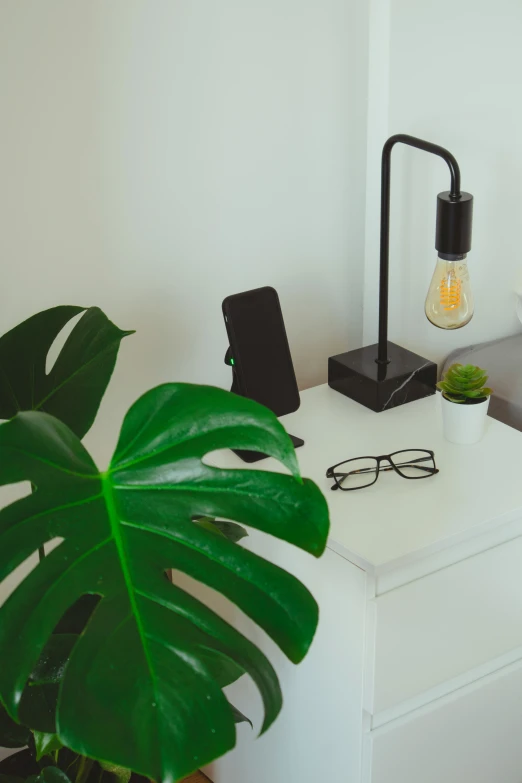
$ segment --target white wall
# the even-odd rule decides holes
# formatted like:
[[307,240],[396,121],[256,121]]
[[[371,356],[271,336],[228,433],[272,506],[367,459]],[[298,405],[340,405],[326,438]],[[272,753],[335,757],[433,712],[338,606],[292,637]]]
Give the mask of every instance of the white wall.
[[0,146],[0,250],[4,268],[0,325],[1,332],[36,311],[58,303],[99,304],[120,327],[138,329],[137,335],[127,339],[98,427],[104,441],[113,440],[122,412],[142,391],[168,379],[228,385],[230,376],[222,361],[227,345],[220,304],[225,295],[270,283],[279,291],[301,389],[326,380],[327,356],[360,344],[362,337],[363,236],[365,167],[367,20],[364,0],[91,0],[0,0],[0,21],[2,142]]
[[[0,333],[39,310],[61,303],[100,305],[121,328],[136,328],[138,334],[124,341],[115,375],[95,426],[87,440],[101,467],[111,454],[124,411],[146,388],[173,379],[228,386],[232,378],[222,362],[227,345],[220,304],[225,295],[268,284],[279,290],[300,388],[326,381],[327,356],[360,344],[362,332],[365,154],[367,79],[367,17],[364,0],[65,0],[0,0],[0,255],[2,259]],[[15,583],[1,584],[0,604]]]
[[[475,195],[473,247],[468,259],[475,300],[475,317],[469,325],[458,332],[445,332],[432,327],[423,315],[424,301],[437,256],[434,247],[436,193],[449,188],[449,172],[443,160],[403,146],[394,148],[392,164],[390,339],[438,361],[458,347],[521,331],[516,318],[514,288],[521,287],[522,265],[519,238],[522,209],[522,107],[520,100],[522,69],[522,3],[518,0],[439,0],[430,3],[417,0],[379,0],[373,4],[369,127],[373,130],[373,145],[369,145],[368,174],[367,248],[364,341],[369,344],[376,339],[378,280],[379,167],[382,144],[391,133],[406,132],[446,146],[456,156],[462,171],[462,187]],[[381,95],[376,107],[375,96]]]
[[522,4],[517,0],[437,0],[437,4],[407,0],[206,0],[45,0],[0,0],[2,139],[0,147],[0,251],[4,266],[0,331],[38,310],[61,302],[100,304],[120,326],[139,330],[123,344],[118,368],[93,437],[106,455],[124,411],[143,390],[159,382],[174,379],[227,385],[230,376],[222,361],[227,342],[219,305],[226,294],[269,283],[279,289],[301,389],[325,380],[327,355],[360,345],[364,277],[364,343],[375,340],[377,318],[380,158],[382,143],[391,133],[405,131],[448,146],[461,163],[464,187],[475,194],[475,225],[470,267],[477,311],[471,324],[458,333],[437,331],[424,317],[423,304],[436,256],[433,246],[436,192],[448,188],[448,172],[442,160],[399,146],[393,152],[390,325],[390,338],[439,361],[456,347],[518,331],[513,290],[522,285],[517,239],[522,190],[522,110],[519,104],[519,77],[522,72]]

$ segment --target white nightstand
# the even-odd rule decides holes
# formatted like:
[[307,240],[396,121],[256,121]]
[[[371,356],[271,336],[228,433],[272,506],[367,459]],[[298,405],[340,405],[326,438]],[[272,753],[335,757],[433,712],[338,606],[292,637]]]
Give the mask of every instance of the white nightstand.
[[[320,604],[321,622],[309,656],[297,667],[291,665],[265,635],[235,609],[221,604],[222,611],[268,653],[280,675],[285,701],[282,714],[270,731],[259,740],[246,724],[239,727],[238,747],[208,769],[214,783],[339,783],[521,783],[522,772],[522,434],[490,418],[485,439],[475,446],[454,446],[442,438],[438,397],[433,396],[377,415],[333,391],[327,385],[304,391],[300,410],[282,420],[289,431],[305,439],[305,446],[297,451],[303,475],[314,479],[326,494],[332,519],[327,553],[318,561],[272,538],[253,532],[246,545],[292,572],[308,585]],[[404,448],[434,449],[440,474],[424,481],[407,481],[391,472],[382,474],[374,486],[355,492],[331,492],[325,468],[350,457],[385,454]],[[262,707],[254,686],[246,677],[231,687],[230,699],[260,727]],[[217,456],[218,463],[246,467],[232,454]],[[268,469],[281,469],[272,459],[259,464]]]

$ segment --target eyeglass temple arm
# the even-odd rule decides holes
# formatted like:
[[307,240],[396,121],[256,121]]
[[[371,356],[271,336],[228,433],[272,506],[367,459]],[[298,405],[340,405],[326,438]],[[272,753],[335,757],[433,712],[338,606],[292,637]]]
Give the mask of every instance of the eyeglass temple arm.
[[[349,475],[359,475],[367,473],[383,472],[387,471],[394,470],[394,466],[390,466],[379,468],[367,468],[345,473],[337,473],[335,477],[339,484],[343,482]],[[414,463],[432,458],[430,456],[425,458],[421,458],[417,460],[413,460],[395,465],[395,467],[400,467],[411,466],[417,469],[432,473],[437,473],[438,469],[435,467],[422,466]],[[327,471],[327,477],[334,477],[333,467]]]
[[[401,467],[411,465],[415,467],[419,467],[421,469],[432,470],[435,468],[430,468],[426,466],[422,466],[415,464],[417,463],[433,459],[433,457],[429,456],[406,461],[395,465],[395,467]],[[338,474],[346,476],[352,474],[359,474],[369,472],[375,472],[377,468],[366,468],[355,471],[350,471],[345,474]],[[326,473],[327,477],[332,477],[334,473],[335,468],[335,467],[328,468]],[[392,465],[378,469],[383,471],[393,469],[393,462]]]

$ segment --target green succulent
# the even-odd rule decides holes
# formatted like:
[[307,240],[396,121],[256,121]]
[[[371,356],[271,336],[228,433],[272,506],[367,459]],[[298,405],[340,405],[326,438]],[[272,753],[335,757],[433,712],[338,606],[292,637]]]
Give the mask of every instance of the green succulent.
[[489,397],[492,393],[492,389],[485,386],[488,380],[488,376],[484,370],[477,366],[469,364],[464,365],[456,363],[450,366],[443,379],[437,384],[437,388],[441,391],[446,399],[455,403],[464,403],[468,400]]

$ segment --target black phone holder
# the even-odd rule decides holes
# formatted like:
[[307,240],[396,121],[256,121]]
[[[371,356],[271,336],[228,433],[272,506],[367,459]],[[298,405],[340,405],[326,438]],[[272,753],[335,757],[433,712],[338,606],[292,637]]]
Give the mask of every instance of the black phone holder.
[[[225,364],[231,367],[232,371],[232,381],[231,392],[235,393],[241,396],[246,396],[241,393],[237,370],[234,363],[230,346],[229,346],[226,352],[224,360]],[[269,457],[270,456],[260,452],[245,450],[232,450],[244,461],[250,463],[256,462]],[[304,440],[288,433],[295,449],[304,445]]]

